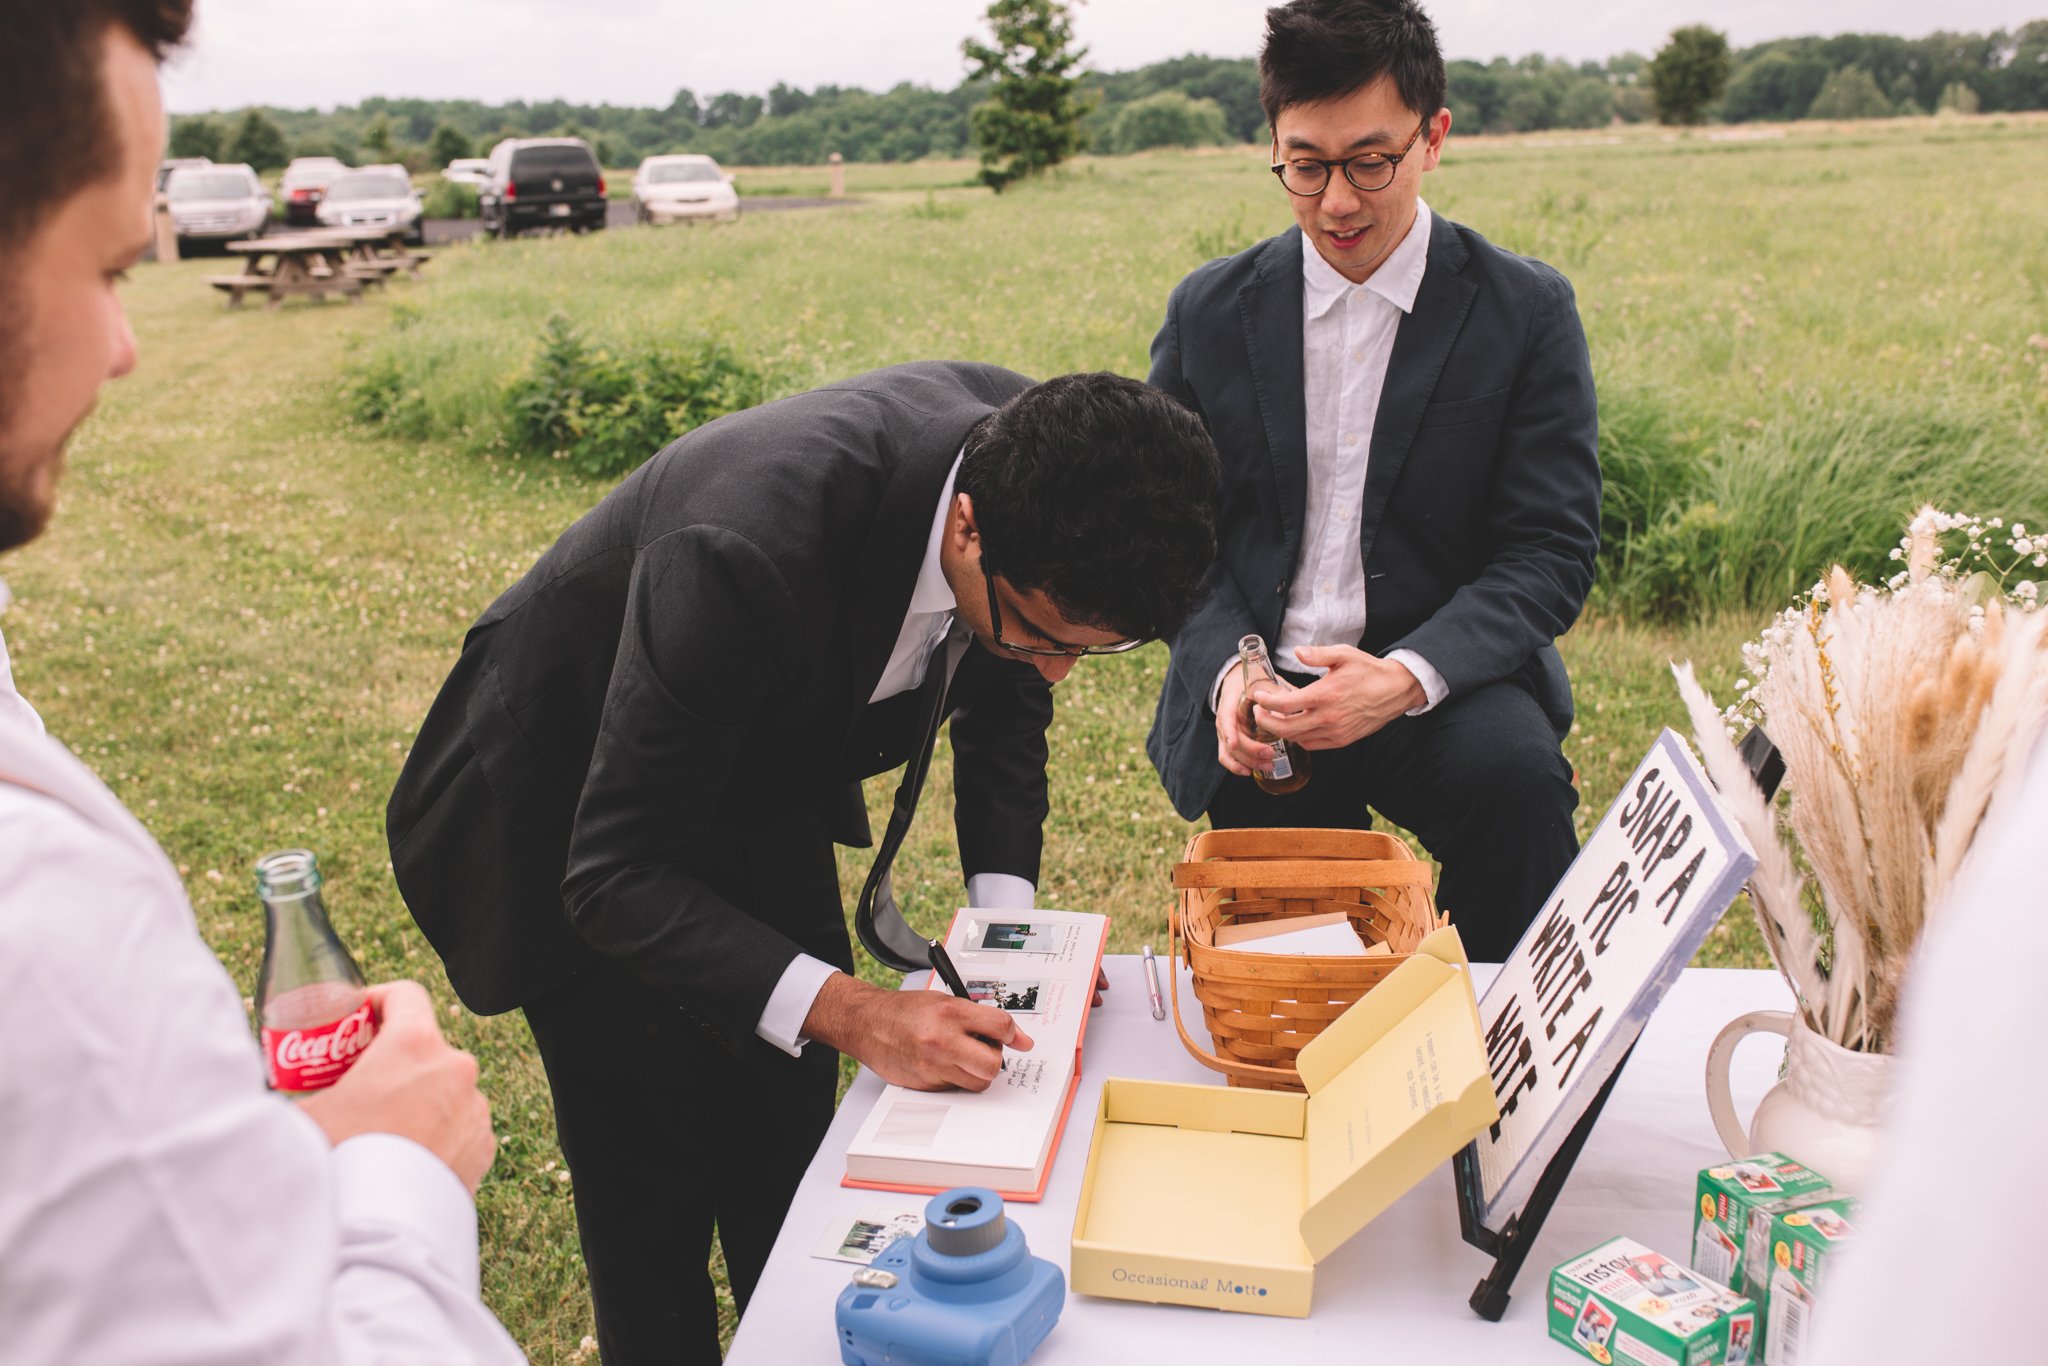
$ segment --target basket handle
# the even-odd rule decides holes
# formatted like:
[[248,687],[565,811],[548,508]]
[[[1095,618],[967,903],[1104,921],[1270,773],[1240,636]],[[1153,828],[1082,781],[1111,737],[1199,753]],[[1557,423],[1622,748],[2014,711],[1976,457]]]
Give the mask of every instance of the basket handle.
[[1221,887],[1248,888],[1294,888],[1327,885],[1382,887],[1429,885],[1432,876],[1429,865],[1419,860],[1320,860],[1316,859],[1224,860],[1178,863],[1173,870],[1172,885],[1181,890]]
[[1178,906],[1169,912],[1169,935],[1170,963],[1169,988],[1173,1021],[1184,1046],[1197,1060],[1212,1070],[1247,1081],[1262,1083],[1276,1083],[1291,1088],[1302,1087],[1298,1073],[1290,1069],[1276,1068],[1227,1060],[1199,1044],[1186,1028],[1178,1003],[1178,981],[1182,959],[1181,944],[1182,914]]

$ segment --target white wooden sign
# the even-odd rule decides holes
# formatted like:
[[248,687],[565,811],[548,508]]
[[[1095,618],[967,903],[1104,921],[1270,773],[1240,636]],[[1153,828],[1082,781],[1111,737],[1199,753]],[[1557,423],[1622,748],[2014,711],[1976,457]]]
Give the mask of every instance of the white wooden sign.
[[1705,775],[1683,740],[1666,728],[1633,774],[1482,999],[1480,1013],[1501,1119],[1467,1151],[1477,1171],[1476,1213],[1482,1226],[1496,1231],[1527,1202],[1535,1184],[1593,1098],[1635,1041],[1645,1021],[1747,880],[1757,861],[1746,840],[1724,814]]

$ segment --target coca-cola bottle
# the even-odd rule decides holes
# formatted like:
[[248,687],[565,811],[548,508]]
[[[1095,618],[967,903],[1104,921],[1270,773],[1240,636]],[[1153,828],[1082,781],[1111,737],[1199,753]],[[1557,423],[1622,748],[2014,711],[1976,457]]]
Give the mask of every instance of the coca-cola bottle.
[[1255,739],[1272,747],[1274,759],[1270,770],[1254,770],[1253,776],[1259,787],[1270,794],[1281,795],[1299,790],[1309,781],[1312,765],[1307,751],[1300,745],[1278,737],[1257,723],[1250,693],[1254,684],[1265,682],[1286,690],[1290,686],[1278,677],[1271,664],[1263,638],[1255,633],[1242,637],[1239,643],[1240,665],[1243,676],[1243,691],[1241,695],[1242,725]]
[[306,850],[285,850],[264,856],[256,865],[257,892],[266,909],[266,944],[255,999],[268,1085],[279,1092],[302,1093],[329,1087],[345,1073],[376,1033],[364,977],[328,922],[320,892],[322,881],[314,854]]

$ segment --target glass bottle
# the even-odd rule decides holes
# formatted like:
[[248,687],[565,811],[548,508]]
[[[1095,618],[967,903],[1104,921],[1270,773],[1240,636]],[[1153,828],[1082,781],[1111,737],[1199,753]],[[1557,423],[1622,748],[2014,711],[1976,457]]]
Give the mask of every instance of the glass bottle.
[[1257,723],[1250,693],[1254,684],[1266,681],[1286,690],[1292,687],[1278,677],[1271,663],[1263,637],[1253,634],[1240,638],[1239,651],[1244,688],[1241,697],[1241,725],[1255,739],[1274,748],[1274,760],[1270,770],[1254,770],[1254,777],[1259,787],[1270,794],[1280,795],[1297,791],[1307,783],[1311,775],[1311,761],[1308,752],[1300,745],[1278,737]]
[[322,879],[313,852],[287,849],[264,856],[256,865],[257,892],[266,910],[266,943],[255,999],[268,1086],[280,1092],[303,1093],[329,1087],[344,1074],[376,1034],[364,976],[331,927],[321,897]]

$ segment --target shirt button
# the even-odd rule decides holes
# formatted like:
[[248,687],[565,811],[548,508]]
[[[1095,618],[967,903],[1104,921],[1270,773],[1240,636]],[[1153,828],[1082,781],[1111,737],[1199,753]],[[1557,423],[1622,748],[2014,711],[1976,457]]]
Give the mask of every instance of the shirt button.
[[1352,351],[1351,359],[1355,362],[1363,362],[1365,359],[1365,353],[1362,349]]
[[1328,594],[1333,591],[1334,585],[1332,581],[1324,581],[1319,587],[1319,591],[1324,594]]
[[1357,438],[1355,433],[1345,433],[1343,437],[1343,443],[1346,445],[1356,445]]

